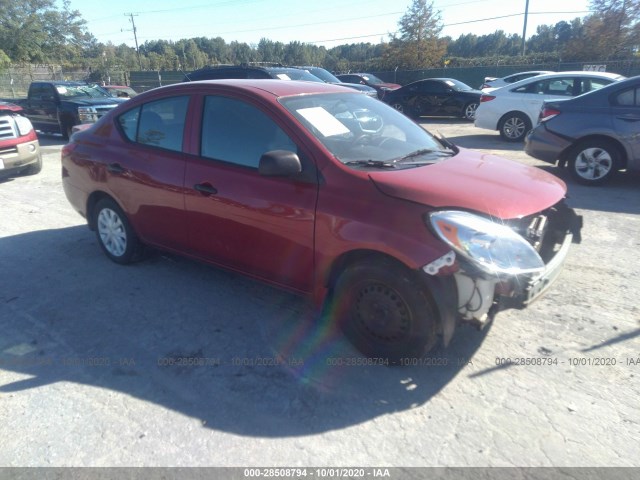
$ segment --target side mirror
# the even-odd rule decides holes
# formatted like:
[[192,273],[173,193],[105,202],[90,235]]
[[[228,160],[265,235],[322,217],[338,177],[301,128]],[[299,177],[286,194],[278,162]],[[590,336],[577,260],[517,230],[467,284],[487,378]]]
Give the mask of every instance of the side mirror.
[[265,153],[260,157],[258,170],[261,175],[266,176],[278,176],[287,177],[299,174],[302,170],[301,162],[297,154],[293,152],[284,150],[274,150]]

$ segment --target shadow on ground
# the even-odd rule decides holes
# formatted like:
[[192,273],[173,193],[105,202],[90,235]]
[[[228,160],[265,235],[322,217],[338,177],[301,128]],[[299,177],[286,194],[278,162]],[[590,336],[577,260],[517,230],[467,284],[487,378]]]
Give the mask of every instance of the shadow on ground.
[[208,428],[244,435],[271,437],[297,436],[339,429],[424,404],[456,377],[466,360],[472,357],[487,333],[461,327],[449,348],[431,353],[433,366],[387,367],[370,364],[347,343],[328,320],[320,318],[304,300],[234,274],[182,258],[157,254],[135,266],[121,267],[110,262],[102,255],[94,238],[84,225],[0,238],[0,257],[4,259],[0,288],[0,368],[28,376],[24,379],[0,382],[0,393],[19,395],[34,388],[45,388],[58,382],[77,383],[120,392],[196,418]]

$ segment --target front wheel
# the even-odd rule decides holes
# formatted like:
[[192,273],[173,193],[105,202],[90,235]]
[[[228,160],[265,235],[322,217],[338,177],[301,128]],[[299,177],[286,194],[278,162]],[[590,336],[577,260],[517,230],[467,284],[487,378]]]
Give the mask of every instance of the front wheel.
[[94,211],[94,217],[97,239],[104,253],[113,261],[120,264],[127,264],[134,261],[140,250],[140,244],[138,239],[123,211],[116,202],[109,198],[104,198],[97,202]]
[[568,164],[572,175],[579,183],[586,185],[599,185],[609,180],[616,172],[619,168],[620,162],[620,156],[618,148],[611,142],[604,140],[590,140],[581,143],[574,147],[570,155]]
[[466,105],[463,109],[462,114],[463,118],[470,121],[474,121],[476,111],[479,105],[477,102],[471,102]]
[[513,112],[504,116],[499,123],[499,131],[502,138],[507,141],[512,142],[519,142],[524,141],[524,138],[531,129],[531,123],[529,119],[525,114],[517,112]]
[[435,345],[437,338],[437,313],[429,294],[412,272],[401,266],[385,262],[377,263],[361,263],[350,266],[343,271],[335,285],[333,300],[338,323],[348,339],[367,357],[387,359],[391,364],[401,364],[402,360],[420,357]]

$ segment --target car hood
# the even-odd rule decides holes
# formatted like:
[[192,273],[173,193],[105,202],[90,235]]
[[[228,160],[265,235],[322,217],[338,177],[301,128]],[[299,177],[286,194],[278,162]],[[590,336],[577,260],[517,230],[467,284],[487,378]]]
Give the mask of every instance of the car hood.
[[531,167],[492,155],[463,149],[456,156],[432,165],[395,171],[374,171],[369,173],[370,178],[379,190],[386,195],[419,203],[436,208],[453,208],[476,211],[505,220],[531,215],[550,207],[566,196],[566,185],[562,180],[538,168]]
[[23,110],[24,109],[20,106],[9,102],[0,101],[0,112],[22,112]]
[[112,105],[126,102],[128,99],[112,97],[106,97],[104,98],[76,98],[64,100],[65,101],[73,103],[73,104],[89,106]]

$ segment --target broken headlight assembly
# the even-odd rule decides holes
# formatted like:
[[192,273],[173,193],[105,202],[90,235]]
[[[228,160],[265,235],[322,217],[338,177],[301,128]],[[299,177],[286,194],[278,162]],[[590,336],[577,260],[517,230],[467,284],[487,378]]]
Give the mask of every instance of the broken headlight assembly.
[[486,273],[497,276],[504,275],[515,275],[541,272],[545,267],[544,263],[537,251],[520,235],[508,226],[497,223],[478,215],[464,211],[449,210],[432,212],[429,216],[429,221],[434,232],[459,255],[466,259]]

